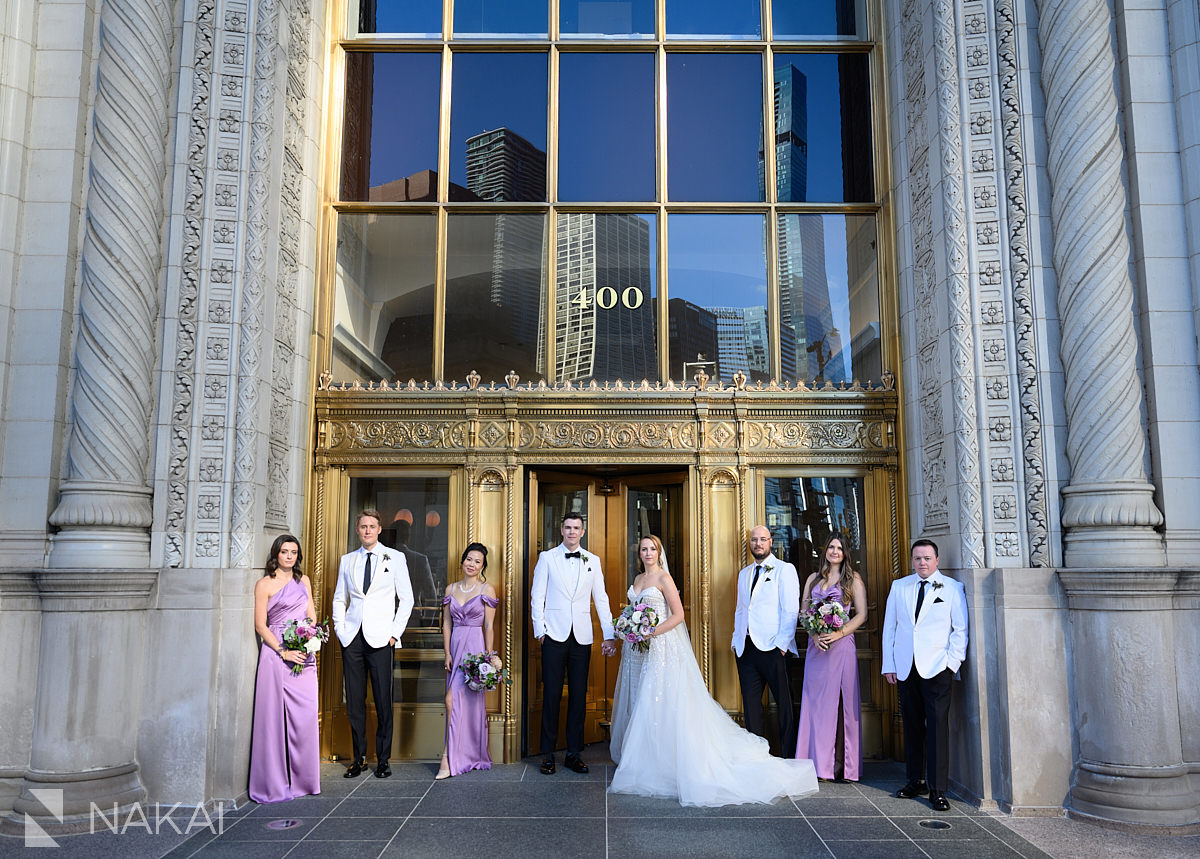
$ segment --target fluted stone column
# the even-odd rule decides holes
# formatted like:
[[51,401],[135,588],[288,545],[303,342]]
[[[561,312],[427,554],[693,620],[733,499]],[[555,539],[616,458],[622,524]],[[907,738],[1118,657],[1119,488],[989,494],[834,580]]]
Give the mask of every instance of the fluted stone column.
[[1067,416],[1067,455],[1071,468],[1070,484],[1064,488],[1065,567],[1151,567],[1165,564],[1165,551],[1156,528],[1162,521],[1144,465],[1146,449],[1141,383],[1137,371],[1133,288],[1129,268],[1130,253],[1125,216],[1127,197],[1122,177],[1123,155],[1114,82],[1115,61],[1110,34],[1111,13],[1105,0],[1039,0],[1039,40],[1042,48],[1053,228]]
[[72,427],[68,450],[69,472],[50,522],[61,530],[53,536],[50,565],[57,568],[142,567],[149,565],[149,529],[152,519],[148,467],[161,270],[160,238],[162,230],[172,17],[172,4],[141,0],[106,0],[101,6],[99,62],[88,179],[89,184],[71,404]]
[[1194,824],[1200,816],[1182,756],[1172,610],[1177,571],[1165,570],[1166,554],[1156,527],[1162,523],[1145,466],[1146,447],[1141,384],[1138,372],[1123,163],[1110,9],[1105,0],[1039,0],[1039,40],[1042,50],[1051,199],[1067,419],[1067,452],[1072,478],[1063,491],[1064,569],[1058,574],[1068,596],[1071,618],[1074,721],[1077,752],[1067,806],[1071,814],[1136,826],[1177,827]]

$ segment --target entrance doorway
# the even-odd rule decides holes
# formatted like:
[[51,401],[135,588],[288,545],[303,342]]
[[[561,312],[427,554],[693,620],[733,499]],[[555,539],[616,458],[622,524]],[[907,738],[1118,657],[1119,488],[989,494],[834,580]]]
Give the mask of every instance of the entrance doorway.
[[[627,591],[637,573],[637,546],[642,537],[653,533],[662,540],[672,575],[679,588],[687,617],[690,578],[685,509],[687,472],[624,473],[606,472],[572,473],[532,469],[528,481],[528,544],[525,589],[526,599],[539,554],[561,543],[560,523],[567,512],[579,512],[584,518],[586,531],[581,545],[600,560],[611,610],[615,617],[628,600]],[[605,658],[598,645],[592,648],[584,732],[585,743],[606,742],[620,656]],[[526,624],[525,716],[524,754],[538,753],[543,700],[540,647]],[[565,748],[565,719],[567,696],[565,690],[559,714],[559,749]],[[594,643],[602,639],[601,628],[593,608],[592,615]]]

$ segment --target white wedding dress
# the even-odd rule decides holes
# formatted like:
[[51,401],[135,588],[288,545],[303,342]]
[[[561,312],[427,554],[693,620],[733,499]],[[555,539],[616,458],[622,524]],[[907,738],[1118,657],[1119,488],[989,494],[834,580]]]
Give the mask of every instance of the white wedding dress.
[[[684,623],[653,639],[648,653],[640,653],[626,643],[617,679],[610,748],[612,759],[618,763],[610,788],[614,792],[676,799],[686,806],[718,806],[753,802],[766,803],[785,796],[797,797],[817,792],[818,786],[812,761],[771,757],[767,741],[740,728],[708,693],[696,662]],[[629,600],[639,599],[653,607],[664,621],[671,613],[659,588],[649,587],[636,596],[630,587]]]

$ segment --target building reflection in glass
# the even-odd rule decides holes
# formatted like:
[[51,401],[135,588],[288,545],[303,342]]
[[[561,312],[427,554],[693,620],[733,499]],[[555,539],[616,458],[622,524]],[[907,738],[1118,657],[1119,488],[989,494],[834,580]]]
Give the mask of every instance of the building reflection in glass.
[[564,213],[557,218],[555,341],[556,378],[574,382],[658,379],[657,361],[653,230],[654,216],[630,214]]
[[691,379],[699,362],[710,376],[729,383],[737,372],[745,374],[752,383],[771,379],[771,340],[767,298],[764,217],[757,215],[728,214],[679,214],[669,216],[668,268],[670,275],[669,326],[669,366],[672,378]]
[[341,213],[338,218],[337,255],[332,371],[336,381],[373,381],[431,377],[434,312],[434,289],[436,234],[436,216],[428,214],[402,214],[392,215]]
[[802,580],[819,567],[819,552],[832,533],[839,532],[844,535],[859,573],[865,572],[865,499],[861,477],[767,477],[764,484],[766,522],[773,538],[774,550],[779,557],[795,565]]

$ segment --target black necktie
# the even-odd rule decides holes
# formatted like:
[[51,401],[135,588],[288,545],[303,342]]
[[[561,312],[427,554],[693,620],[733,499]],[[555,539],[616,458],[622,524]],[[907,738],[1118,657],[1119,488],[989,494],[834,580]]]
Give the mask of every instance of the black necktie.
[[756,565],[751,588],[751,594],[752,594],[757,584],[762,569],[762,565]]
[[371,570],[372,553],[368,552],[366,556],[363,579],[363,589],[364,594],[367,592],[370,586],[372,577]]
[[928,580],[922,580],[920,583],[920,588],[916,604],[916,609],[914,615],[914,623],[919,616],[919,613],[926,594],[925,588],[928,583]]
[[581,551],[576,551],[574,552],[569,552],[565,553],[565,558],[574,558],[578,559],[581,558]]

